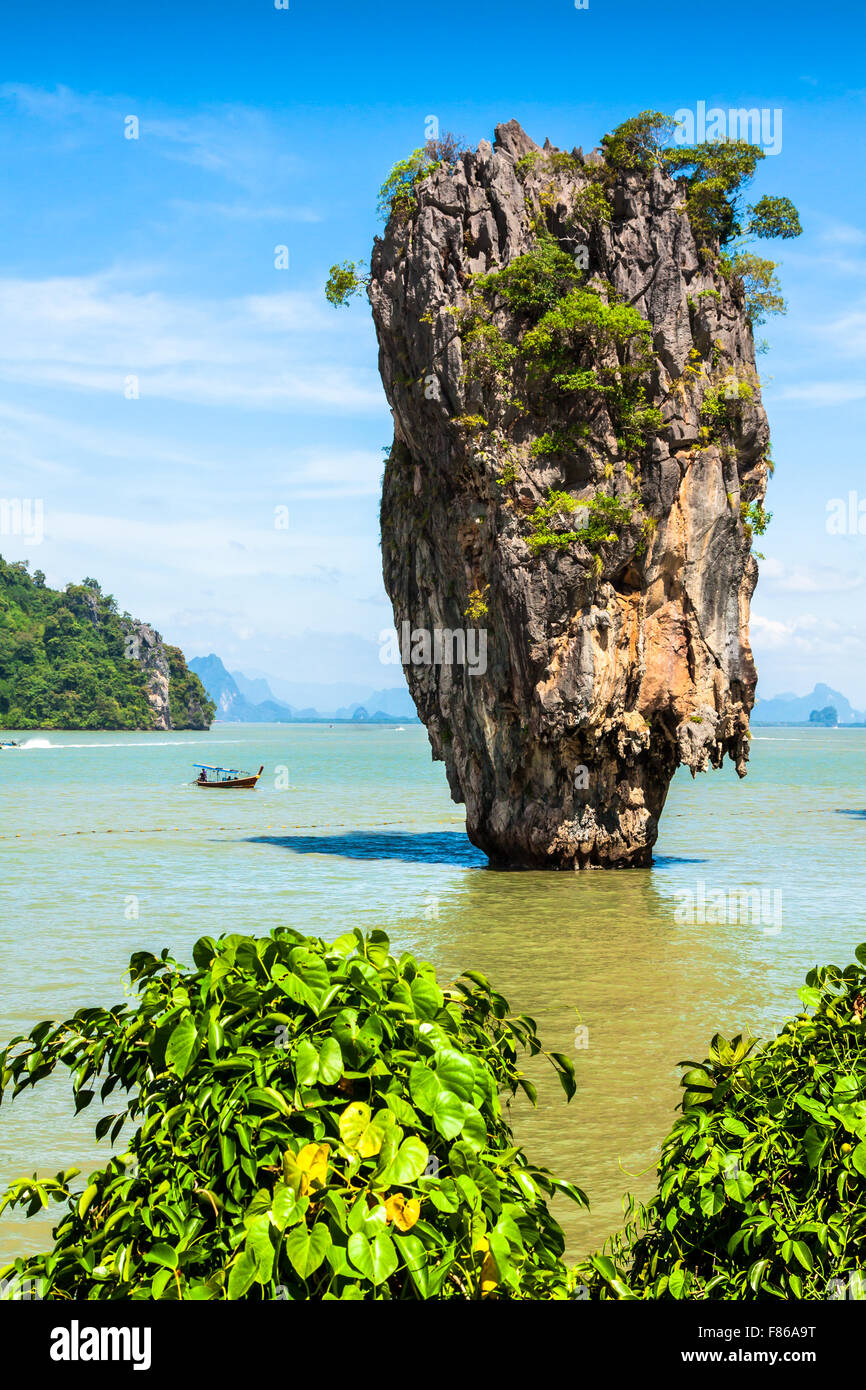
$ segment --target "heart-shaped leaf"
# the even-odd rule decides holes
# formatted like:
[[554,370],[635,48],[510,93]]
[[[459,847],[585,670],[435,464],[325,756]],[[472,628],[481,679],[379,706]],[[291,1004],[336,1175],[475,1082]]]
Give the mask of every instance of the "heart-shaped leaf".
[[397,1268],[399,1261],[393,1242],[387,1232],[383,1229],[370,1238],[362,1232],[357,1232],[350,1236],[348,1244],[349,1259],[359,1272],[377,1286],[389,1278]]
[[330,1234],[326,1225],[320,1221],[309,1232],[305,1226],[295,1228],[285,1240],[285,1251],[290,1261],[300,1278],[305,1280],[318,1269],[324,1259],[332,1243]]

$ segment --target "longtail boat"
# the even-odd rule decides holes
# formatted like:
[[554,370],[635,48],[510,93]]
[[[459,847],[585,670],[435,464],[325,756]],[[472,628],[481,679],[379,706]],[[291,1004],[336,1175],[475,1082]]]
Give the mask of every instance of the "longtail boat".
[[240,770],[205,765],[193,764],[199,771],[199,775],[195,781],[195,786],[210,788],[235,789],[251,789],[255,787],[263,771],[263,764],[255,774]]

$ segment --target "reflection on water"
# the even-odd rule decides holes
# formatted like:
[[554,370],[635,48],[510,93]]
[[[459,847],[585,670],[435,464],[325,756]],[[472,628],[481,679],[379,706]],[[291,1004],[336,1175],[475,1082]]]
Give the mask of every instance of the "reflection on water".
[[[463,834],[461,810],[450,802],[442,768],[431,763],[423,729],[223,725],[208,735],[58,735],[42,747],[0,756],[4,874],[0,875],[0,1039],[82,1006],[119,1000],[130,952],[169,945],[185,961],[197,936],[232,931],[266,932],[282,924],[330,938],[353,926],[386,928],[397,949],[412,949],[432,962],[445,980],[467,967],[484,970],[518,1010],[536,1017],[545,1046],[574,1057],[579,1093],[567,1106],[556,1079],[535,1059],[540,1105],[516,1104],[517,1131],[533,1156],[584,1187],[593,1202],[589,1214],[562,1207],[572,1254],[597,1246],[619,1223],[622,1193],[650,1194],[657,1148],[675,1116],[679,1059],[702,1057],[713,1032],[766,1031],[797,1006],[795,992],[808,968],[825,959],[845,964],[866,934],[862,812],[838,814],[864,800],[866,731],[806,731],[795,740],[768,729],[755,741],[750,777],[740,784],[730,769],[693,780],[681,774],[672,787],[652,869],[584,874],[491,871]],[[73,1120],[65,1078],[0,1109],[0,1181],[19,1173],[94,1162],[93,1108]],[[232,743],[232,762],[267,767],[258,791],[214,799],[192,787],[192,761],[221,761],[220,744]],[[682,902],[733,896],[781,892],[781,930],[740,915],[685,914]],[[45,1236],[7,1213],[0,1220],[0,1255],[38,1247]]]

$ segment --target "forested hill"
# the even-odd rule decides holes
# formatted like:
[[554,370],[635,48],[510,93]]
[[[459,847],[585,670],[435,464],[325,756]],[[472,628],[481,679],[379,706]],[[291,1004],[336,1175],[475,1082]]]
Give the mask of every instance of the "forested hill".
[[216,711],[197,676],[188,669],[182,651],[165,643],[153,628],[119,612],[113,596],[103,594],[98,583],[90,578],[59,591],[47,587],[41,570],[31,573],[26,562],[9,563],[0,558],[0,724],[7,730],[38,728],[155,730],[209,728]]

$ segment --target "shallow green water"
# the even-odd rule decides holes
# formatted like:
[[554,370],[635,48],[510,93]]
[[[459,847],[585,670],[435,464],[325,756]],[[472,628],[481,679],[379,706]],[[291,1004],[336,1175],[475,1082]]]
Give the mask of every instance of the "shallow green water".
[[[446,977],[473,966],[491,975],[515,1008],[535,1016],[547,1046],[574,1055],[579,1092],[570,1106],[542,1071],[539,1110],[519,1106],[517,1131],[535,1157],[583,1186],[593,1203],[589,1214],[562,1207],[572,1255],[596,1246],[618,1225],[625,1190],[649,1195],[655,1153],[674,1116],[679,1058],[702,1056],[713,1031],[769,1030],[791,1010],[804,972],[820,959],[846,963],[866,933],[866,731],[758,730],[749,778],[741,784],[731,769],[696,779],[679,774],[671,790],[653,869],[585,875],[493,872],[464,837],[461,809],[450,802],[441,765],[431,763],[425,732],[418,726],[218,726],[209,734],[22,734],[29,747],[0,755],[0,1040],[66,1010],[122,998],[122,976],[132,951],[169,945],[185,960],[197,936],[237,930],[264,932],[283,922],[327,938],[353,925],[386,927],[397,947],[417,950]],[[73,1120],[65,1078],[0,1109],[0,1184],[17,1174],[95,1161],[92,1110]],[[195,760],[267,769],[256,792],[204,793],[189,785]],[[763,889],[767,914],[745,922],[699,912],[701,888],[712,906],[713,893]],[[44,1245],[46,1231],[6,1213],[0,1221],[0,1259]],[[698,920],[687,921],[688,893]]]

